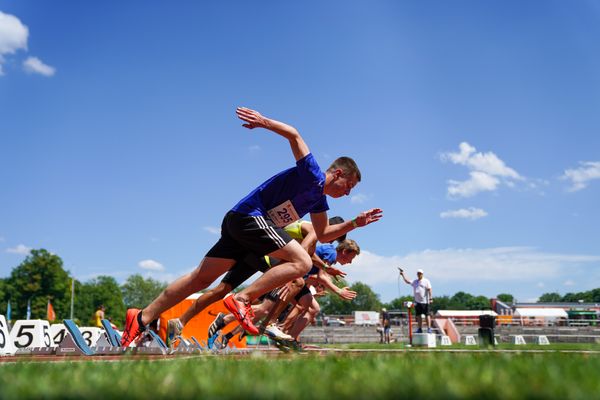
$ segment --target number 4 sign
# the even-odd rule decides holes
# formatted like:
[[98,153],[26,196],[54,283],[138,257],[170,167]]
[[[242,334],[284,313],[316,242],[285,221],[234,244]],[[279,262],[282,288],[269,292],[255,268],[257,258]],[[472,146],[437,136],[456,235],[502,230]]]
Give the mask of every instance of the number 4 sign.
[[9,334],[8,325],[4,315],[0,315],[0,355],[13,355],[16,350],[13,345]]
[[18,320],[15,324],[11,331],[11,341],[17,349],[24,348],[47,347],[52,346],[50,335],[50,326],[47,320]]

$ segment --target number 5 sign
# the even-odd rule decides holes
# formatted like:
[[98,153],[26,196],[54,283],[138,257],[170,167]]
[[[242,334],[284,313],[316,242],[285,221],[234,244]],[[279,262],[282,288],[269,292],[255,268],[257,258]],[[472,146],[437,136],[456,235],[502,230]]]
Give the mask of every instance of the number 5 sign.
[[16,350],[13,345],[9,334],[8,325],[4,315],[0,315],[0,355],[13,355]]
[[24,348],[47,347],[52,346],[50,335],[50,327],[48,321],[44,320],[18,320],[15,324],[11,331],[11,342],[17,348]]

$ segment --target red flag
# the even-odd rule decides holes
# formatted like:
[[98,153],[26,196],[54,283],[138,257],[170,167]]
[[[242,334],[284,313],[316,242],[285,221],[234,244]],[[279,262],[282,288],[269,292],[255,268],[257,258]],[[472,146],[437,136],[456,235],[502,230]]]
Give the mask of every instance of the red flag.
[[47,320],[49,321],[53,321],[56,319],[56,315],[50,300],[48,300],[47,311]]

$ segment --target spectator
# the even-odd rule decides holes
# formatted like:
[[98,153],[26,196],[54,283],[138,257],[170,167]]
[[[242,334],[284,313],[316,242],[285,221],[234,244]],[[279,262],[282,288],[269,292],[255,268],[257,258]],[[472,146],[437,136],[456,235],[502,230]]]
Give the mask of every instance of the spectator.
[[382,336],[382,343],[386,343],[389,344],[390,342],[390,331],[391,325],[389,313],[387,312],[386,308],[382,308],[381,312]]
[[102,328],[102,324],[101,322],[105,317],[105,309],[104,305],[100,304],[94,314],[94,326]]

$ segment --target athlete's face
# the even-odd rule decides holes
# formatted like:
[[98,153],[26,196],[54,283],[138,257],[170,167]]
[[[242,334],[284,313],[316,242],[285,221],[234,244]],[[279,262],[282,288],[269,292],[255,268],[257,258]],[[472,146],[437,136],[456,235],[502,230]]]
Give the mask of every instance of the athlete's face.
[[356,252],[343,250],[343,251],[337,253],[336,260],[339,264],[343,265],[352,263],[353,260],[356,256]]
[[333,171],[332,176],[327,193],[332,197],[337,198],[350,194],[351,190],[355,187],[358,182],[357,178],[353,175],[349,176],[344,174],[342,170],[338,169],[338,170]]

